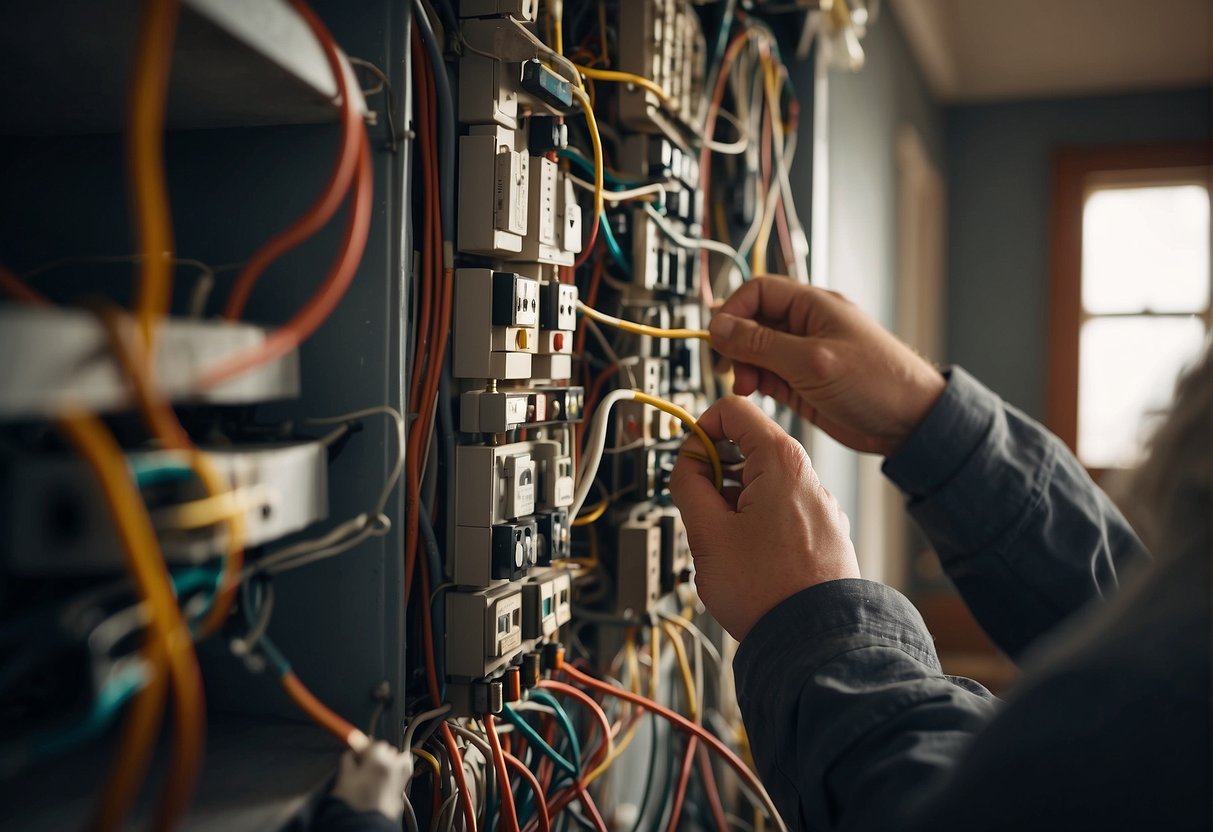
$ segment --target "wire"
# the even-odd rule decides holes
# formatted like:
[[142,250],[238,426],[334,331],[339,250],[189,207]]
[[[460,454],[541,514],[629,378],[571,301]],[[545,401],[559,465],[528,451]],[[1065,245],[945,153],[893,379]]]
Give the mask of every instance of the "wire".
[[486,714],[483,718],[484,731],[493,754],[492,760],[495,766],[499,784],[500,816],[499,829],[503,828],[508,832],[520,832],[519,824],[501,743],[496,730],[494,717],[490,714]]
[[517,771],[528,784],[534,793],[538,816],[539,826],[539,832],[550,832],[550,818],[543,789],[535,776],[518,758],[507,752],[503,752],[504,760],[507,766]]
[[[605,191],[603,197],[605,202],[616,203],[638,199],[645,196],[656,195],[661,197],[661,202],[665,202],[667,192],[669,188],[665,182],[652,182],[630,188]],[[593,183],[569,173],[568,178],[575,186],[583,190],[592,192],[595,187]]]
[[584,316],[602,324],[634,334],[657,338],[680,339],[698,339],[710,342],[710,333],[706,330],[689,329],[681,328],[668,329],[630,321],[615,317],[599,311],[578,300],[577,305],[577,311]]
[[226,318],[233,320],[241,318],[254,287],[266,270],[276,261],[312,237],[330,221],[350,190],[359,158],[358,134],[361,120],[354,106],[352,88],[347,77],[345,63],[338,52],[320,35],[319,22],[301,2],[292,3],[322,44],[337,90],[341,136],[336,162],[322,191],[306,212],[255,252],[237,278],[228,297],[224,312]]
[[632,269],[617,240],[607,218],[604,214],[600,223],[602,236],[612,258],[621,272],[629,279],[632,275]]
[[[251,349],[230,356],[205,373],[195,384],[199,389],[208,389],[288,354],[311,336],[333,312],[353,280],[365,249],[371,223],[372,201],[371,162],[369,144],[365,130],[360,128],[357,134],[357,168],[350,195],[351,206],[348,210],[340,248],[323,283],[299,311],[285,324],[268,335],[263,343]],[[317,16],[300,0],[294,0],[294,5],[322,44],[338,82],[343,99],[349,95],[347,76],[342,69],[336,44]]]
[[685,248],[697,249],[716,253],[731,259],[741,274],[743,281],[748,281],[752,274],[748,263],[737,251],[727,244],[716,240],[706,239],[692,239],[680,233],[675,229],[651,206],[646,204],[642,207],[645,212],[664,234],[677,244]]
[[347,746],[356,751],[361,751],[369,745],[370,741],[366,734],[332,711],[322,703],[310,692],[293,671],[289,669],[280,676],[280,683],[291,700],[311,719]]
[[672,109],[675,107],[675,103],[668,93],[663,87],[652,80],[636,74],[614,70],[600,69],[576,64],[577,71],[585,77],[595,81],[615,82],[628,84],[643,89],[656,95],[664,104]]
[[170,308],[173,276],[170,266],[174,248],[173,232],[164,162],[164,133],[168,86],[179,4],[174,0],[142,0],[133,63],[130,71],[129,108],[126,129],[126,147],[130,194],[134,211],[133,224],[136,230],[137,248],[142,254],[137,303],[137,314],[141,335],[150,360],[154,349],[155,326]]
[[11,298],[21,302],[38,305],[49,305],[49,301],[41,294],[30,287],[10,270],[0,264],[0,290]]
[[636,390],[618,389],[607,394],[597,409],[590,431],[587,454],[582,464],[581,478],[578,483],[573,503],[570,508],[570,516],[577,517],[585,503],[597,472],[605,446],[609,413],[614,404],[620,401],[634,400],[666,412],[678,419],[700,439],[713,471],[714,482],[718,490],[723,489],[723,469],[718,450],[706,433],[686,410],[674,404]]
[[597,122],[592,105],[587,94],[579,87],[575,86],[569,88],[579,102],[586,120],[592,148],[594,171],[593,212],[590,235],[581,252],[575,260],[575,267],[580,267],[589,257],[594,247],[604,210],[604,165],[601,139]]
[[[84,459],[100,485],[141,598],[150,612],[149,627],[152,632],[145,652],[151,667],[166,667],[173,691],[173,742],[166,788],[156,816],[170,828],[188,804],[200,767],[205,730],[205,712],[201,676],[191,638],[174,597],[171,581],[148,514],[128,473],[120,447],[98,417],[75,410],[59,418],[60,429]],[[143,775],[159,723],[159,706],[144,700],[148,693],[163,692],[163,686],[152,684],[137,698],[135,720],[127,723],[127,729],[139,731],[139,736],[122,739],[122,751],[134,749],[134,755],[115,760],[120,770],[110,782],[122,798],[132,798]],[[116,805],[104,802],[98,824],[120,826],[130,805]]]
[[[787,827],[766,790],[755,774],[719,739],[701,726],[645,697],[612,686],[584,673],[567,664],[561,664],[559,670],[577,683],[635,704],[663,718],[674,727],[687,734],[696,736],[714,751],[733,769],[760,800],[779,832],[788,832]],[[543,681],[541,687],[552,683]]]
[[428,764],[432,770],[435,778],[439,783],[442,779],[442,773],[441,766],[436,758],[429,752],[419,746],[415,746],[410,749],[413,754],[417,756]]
[[445,704],[440,707],[418,714],[409,720],[400,745],[401,750],[412,747],[413,745],[413,738],[417,729],[421,724],[440,717],[443,717],[452,710],[452,705]]
[[267,489],[262,486],[252,486],[219,493],[208,497],[164,507],[156,510],[153,516],[157,526],[175,529],[188,530],[211,526],[229,521],[233,518],[246,515],[250,510],[270,504]]
[[554,764],[576,779],[579,775],[579,767],[575,765],[555,751],[535,730],[535,729],[507,704],[503,704],[502,714],[526,739],[528,743],[551,760]]
[[392,419],[396,428],[396,443],[397,452],[395,461],[389,473],[372,514],[377,516],[384,513],[389,496],[398,483],[405,461],[405,420],[398,410],[388,405],[379,405],[331,417],[314,417],[303,420],[308,424],[338,424],[361,419],[378,414],[386,415]]
[[572,526],[577,527],[590,525],[603,516],[609,507],[611,500],[608,498],[601,501],[584,514],[577,516],[572,522]]

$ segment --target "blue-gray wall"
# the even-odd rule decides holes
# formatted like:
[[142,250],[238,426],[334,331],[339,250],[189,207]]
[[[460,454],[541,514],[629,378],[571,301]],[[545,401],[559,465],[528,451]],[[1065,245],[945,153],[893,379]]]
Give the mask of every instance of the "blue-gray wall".
[[[895,148],[899,128],[908,123],[916,128],[928,153],[941,168],[946,164],[943,113],[931,97],[896,17],[886,13],[872,26],[863,41],[865,65],[857,74],[833,70],[828,73],[827,146],[829,188],[825,207],[828,219],[826,271],[813,278],[844,294],[884,324],[891,325],[895,318],[898,187]],[[878,558],[884,517],[860,516],[860,468],[858,455],[823,437],[813,440],[814,463],[822,479],[851,518],[865,573],[878,578],[886,573],[865,561],[866,553]],[[811,195],[803,193],[799,200],[806,205]],[[797,161],[807,164],[809,153]]]
[[946,144],[949,211],[947,352],[950,360],[965,366],[1005,398],[1038,419],[1044,414],[1048,363],[1048,267],[1052,151],[1068,144],[1103,144],[1208,139],[1210,135],[1211,89],[950,107],[946,111]]

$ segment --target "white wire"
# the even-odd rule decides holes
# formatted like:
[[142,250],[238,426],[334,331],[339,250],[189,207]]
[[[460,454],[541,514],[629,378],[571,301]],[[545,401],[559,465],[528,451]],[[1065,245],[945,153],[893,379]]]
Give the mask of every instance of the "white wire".
[[410,719],[405,729],[400,747],[401,751],[411,749],[413,737],[420,725],[433,719],[444,716],[452,709],[452,705],[448,703],[438,708],[420,713]]
[[605,449],[610,411],[617,402],[634,399],[634,391],[630,389],[618,389],[608,393],[597,407],[589,432],[587,448],[575,494],[574,501],[569,510],[569,517],[577,517],[587,499],[595,478]]
[[686,248],[701,249],[720,254],[732,260],[746,280],[750,274],[750,269],[744,258],[733,248],[727,244],[716,240],[688,238],[677,231],[650,205],[645,205],[644,210],[662,232],[677,244]]
[[377,518],[379,522],[368,526],[346,541],[302,555],[294,559],[276,564],[261,570],[267,574],[274,575],[301,567],[342,554],[356,547],[369,538],[386,535],[390,528],[390,522],[386,515],[379,514]]
[[405,449],[405,422],[399,411],[389,405],[380,405],[330,417],[308,418],[303,421],[309,424],[333,424],[361,419],[368,416],[380,414],[389,416],[396,424],[397,452],[396,459],[373,511],[372,515],[379,515],[383,513],[390,495],[399,480],[404,465]]
[[[606,189],[603,193],[603,198],[605,202],[617,203],[655,194],[661,197],[662,202],[666,202],[667,186],[663,183],[656,182],[624,190],[611,191]],[[567,174],[569,179],[576,187],[591,192],[595,190],[595,184],[571,174]]]

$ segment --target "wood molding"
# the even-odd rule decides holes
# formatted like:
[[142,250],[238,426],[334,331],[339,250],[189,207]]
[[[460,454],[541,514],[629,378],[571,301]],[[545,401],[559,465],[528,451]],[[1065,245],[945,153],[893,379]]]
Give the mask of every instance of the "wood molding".
[[1083,208],[1091,179],[1098,174],[1161,170],[1175,168],[1209,168],[1213,161],[1213,146],[1208,142],[1160,143],[1162,144],[1063,147],[1053,155],[1049,311],[1049,372],[1046,413],[1047,425],[1072,451],[1076,449],[1078,418],[1079,333],[1082,316],[1081,293]]

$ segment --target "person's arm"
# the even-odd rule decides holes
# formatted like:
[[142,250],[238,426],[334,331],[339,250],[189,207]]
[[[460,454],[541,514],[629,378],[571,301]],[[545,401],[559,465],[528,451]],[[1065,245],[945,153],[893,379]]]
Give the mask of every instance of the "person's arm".
[[750,280],[723,304],[711,323],[712,346],[734,362],[736,394],[758,391],[777,398],[850,448],[887,456],[886,473],[909,494],[912,514],[928,533],[977,619],[998,644],[1013,657],[1071,613],[1118,585],[1118,571],[1148,562],[1148,556],[1125,520],[1060,442],[963,373],[955,370],[950,380],[839,295],[777,277]]
[[986,633],[1012,658],[1077,610],[1114,592],[1125,575],[1149,563],[1150,557],[1125,519],[1061,442],[1023,414],[1005,403],[958,367],[950,371],[947,388],[923,422],[884,464],[884,472],[907,495],[909,510],[938,553],[944,568]]

